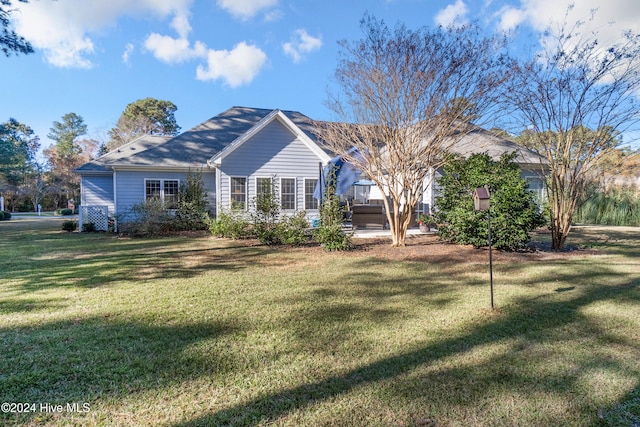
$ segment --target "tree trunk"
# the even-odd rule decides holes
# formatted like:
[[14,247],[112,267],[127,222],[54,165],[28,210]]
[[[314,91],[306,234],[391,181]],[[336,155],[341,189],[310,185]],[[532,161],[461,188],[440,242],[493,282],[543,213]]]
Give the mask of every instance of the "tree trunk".
[[411,221],[411,214],[414,208],[406,206],[404,211],[400,212],[399,208],[400,208],[399,204],[394,203],[393,215],[387,210],[387,217],[389,221],[393,247],[400,247],[405,246],[406,234]]

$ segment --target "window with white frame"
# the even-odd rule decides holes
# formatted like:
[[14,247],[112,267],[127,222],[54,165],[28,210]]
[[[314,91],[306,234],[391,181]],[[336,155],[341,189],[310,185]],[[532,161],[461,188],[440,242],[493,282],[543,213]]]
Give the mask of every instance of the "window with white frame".
[[260,177],[256,178],[256,195],[258,196],[271,194],[274,190],[272,184],[272,178],[271,178]]
[[161,184],[162,180],[152,179],[146,179],[145,182],[145,200],[155,199],[153,198],[161,199]]
[[162,201],[167,208],[176,208],[179,189],[179,180],[173,179],[145,179],[145,200],[158,199]]
[[230,182],[230,198],[231,208],[238,209],[246,209],[247,205],[246,194],[247,196],[246,181],[246,177],[231,177]]
[[535,197],[535,200],[539,207],[543,206],[544,201],[545,193],[544,183],[541,178],[537,177],[529,176],[525,176],[525,180],[527,181],[529,191],[534,193]]
[[305,210],[314,210],[318,209],[318,200],[313,196],[318,180],[319,179],[305,179],[304,183],[305,205]]
[[296,210],[296,178],[281,178],[280,183],[280,200],[282,210]]

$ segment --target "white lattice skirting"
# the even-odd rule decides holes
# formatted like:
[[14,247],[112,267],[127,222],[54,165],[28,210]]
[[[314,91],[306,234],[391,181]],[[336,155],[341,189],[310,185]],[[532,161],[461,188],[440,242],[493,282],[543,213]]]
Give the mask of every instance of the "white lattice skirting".
[[83,230],[82,229],[83,224],[88,223],[93,223],[95,227],[95,230],[102,231],[108,231],[108,206],[81,206],[79,230]]

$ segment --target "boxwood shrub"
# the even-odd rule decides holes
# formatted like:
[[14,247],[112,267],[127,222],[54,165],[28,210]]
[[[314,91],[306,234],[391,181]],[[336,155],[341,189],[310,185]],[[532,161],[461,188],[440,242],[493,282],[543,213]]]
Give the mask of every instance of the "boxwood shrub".
[[62,230],[69,232],[75,231],[77,229],[78,223],[77,221],[73,220],[67,220],[62,222]]

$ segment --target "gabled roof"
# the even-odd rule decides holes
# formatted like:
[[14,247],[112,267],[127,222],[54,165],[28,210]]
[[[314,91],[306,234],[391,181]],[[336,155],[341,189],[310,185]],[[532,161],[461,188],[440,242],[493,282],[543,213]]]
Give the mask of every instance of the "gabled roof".
[[496,162],[503,154],[516,152],[515,162],[520,164],[537,165],[543,165],[548,163],[546,159],[538,154],[514,142],[498,136],[487,130],[479,127],[474,127],[463,135],[451,146],[450,151],[468,158],[472,154],[484,153],[488,154]]
[[[314,132],[315,124],[310,118],[299,112],[293,111],[241,107],[235,106],[174,137],[145,135],[79,167],[76,171],[81,174],[91,174],[108,173],[115,168],[200,168],[208,164],[218,162],[274,120],[278,120],[303,141],[318,157],[326,162],[336,154],[320,143]],[[546,162],[543,158],[527,149],[481,128],[475,128],[465,134],[452,146],[451,151],[466,156],[475,153],[486,153],[496,160],[504,153],[518,152],[516,162],[523,164],[540,164]]]
[[316,139],[312,132],[312,122],[308,117],[296,112],[285,112],[277,109],[270,112],[251,128],[218,153],[211,158],[211,162],[215,164],[220,164],[223,158],[232,152],[251,138],[274,120],[278,120],[295,135],[302,140],[303,143],[322,160],[326,163],[331,158],[326,149],[317,144]]
[[306,138],[306,142],[319,147],[312,131],[313,127],[311,119],[298,112],[235,106],[211,118],[175,137],[145,136],[122,146],[76,169],[78,173],[105,172],[115,167],[135,167],[182,168],[202,167],[210,160],[216,157],[235,141],[241,140],[243,136],[261,124],[268,115],[279,116],[281,120],[288,123],[291,130]]
[[[76,171],[80,173],[97,172],[106,172],[110,171],[109,166],[127,163],[134,165],[146,165],[152,159],[148,154],[160,145],[171,139],[171,136],[164,136],[144,135],[100,157],[77,168]],[[147,153],[147,155],[142,155],[142,153]]]

